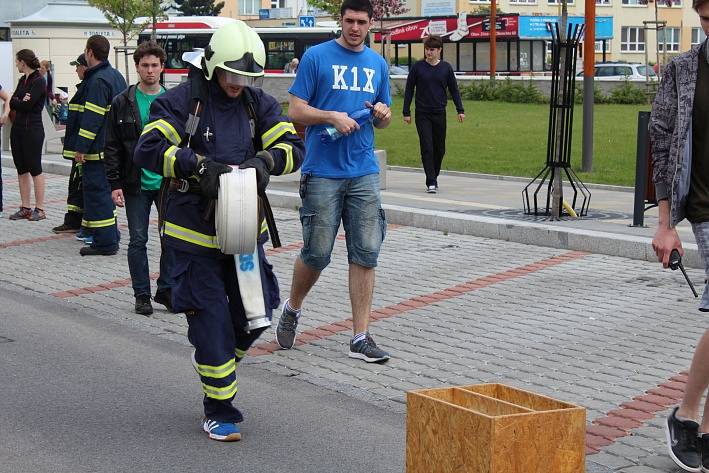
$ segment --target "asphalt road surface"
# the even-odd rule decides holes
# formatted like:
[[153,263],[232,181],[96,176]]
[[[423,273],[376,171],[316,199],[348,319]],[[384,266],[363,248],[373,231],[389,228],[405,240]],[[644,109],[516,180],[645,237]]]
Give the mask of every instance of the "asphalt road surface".
[[0,287],[0,472],[273,472],[368,472],[379,473],[404,471],[405,416],[296,379],[269,373],[256,364],[240,366],[238,404],[245,416],[242,442],[224,443],[209,440],[201,429],[201,389],[189,361],[190,348],[104,320],[30,293]]

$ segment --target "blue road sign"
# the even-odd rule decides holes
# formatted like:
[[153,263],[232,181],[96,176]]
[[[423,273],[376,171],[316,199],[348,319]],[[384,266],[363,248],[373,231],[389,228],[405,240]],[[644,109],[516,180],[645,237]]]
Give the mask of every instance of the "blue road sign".
[[315,17],[313,16],[299,16],[299,26],[302,27],[314,27],[315,25]]

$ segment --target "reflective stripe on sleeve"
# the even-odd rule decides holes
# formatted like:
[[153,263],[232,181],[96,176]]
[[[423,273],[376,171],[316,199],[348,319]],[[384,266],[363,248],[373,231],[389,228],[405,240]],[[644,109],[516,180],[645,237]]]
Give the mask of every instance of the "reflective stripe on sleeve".
[[209,235],[197,232],[188,228],[180,226],[168,221],[164,221],[164,234],[180,240],[182,240],[202,247],[219,249],[215,235]]
[[262,143],[264,150],[271,146],[274,142],[284,134],[289,132],[296,135],[296,131],[293,124],[290,122],[279,122],[267,131],[261,135]]
[[180,149],[176,146],[172,145],[164,152],[163,163],[163,176],[168,177],[176,177],[175,170],[176,156],[176,152]]
[[74,111],[83,112],[85,107],[79,104],[71,104],[71,102],[68,106],[68,110],[70,111]]
[[290,174],[293,170],[294,164],[293,160],[292,145],[288,143],[278,143],[273,146],[273,148],[277,148],[283,150],[285,155],[285,163],[284,168],[281,175]]
[[180,136],[175,129],[170,123],[163,119],[159,119],[146,125],[142,133],[142,135],[147,133],[155,129],[159,131],[174,145],[179,145],[181,140]]
[[96,138],[96,134],[87,130],[80,128],[78,134],[83,137],[88,139],[93,140]]
[[92,103],[87,101],[85,104],[85,109],[93,112],[103,116],[104,115],[108,112],[109,108],[108,107],[104,108]]

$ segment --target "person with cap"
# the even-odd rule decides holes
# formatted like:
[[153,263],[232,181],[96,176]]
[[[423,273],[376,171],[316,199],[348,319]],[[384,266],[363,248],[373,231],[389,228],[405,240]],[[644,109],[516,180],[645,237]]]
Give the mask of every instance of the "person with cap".
[[[240,265],[237,269],[234,255],[226,255],[220,249],[215,229],[214,202],[219,194],[219,175],[232,172],[232,167],[254,168],[259,195],[264,192],[271,174],[278,175],[295,172],[303,160],[304,146],[292,123],[284,116],[277,100],[260,89],[266,58],[264,45],[256,32],[240,20],[216,29],[204,51],[200,69],[192,68],[187,80],[156,99],[151,108],[150,121],[145,127],[134,153],[134,164],[172,179],[173,185],[168,197],[161,227],[165,247],[171,252],[171,265],[174,282],[172,290],[172,308],[176,313],[185,312],[188,324],[188,339],[194,347],[192,362],[201,381],[204,413],[202,428],[214,440],[233,441],[242,439],[239,424],[243,419],[242,413],[232,404],[237,392],[236,368],[250,347],[267,327],[250,329],[244,305],[255,297],[263,300],[263,311],[268,319],[280,304],[278,282],[265,256],[263,245],[267,241],[269,228],[262,219],[257,225],[256,260],[250,255],[239,255]],[[260,287],[256,293],[253,285],[243,284],[236,271],[243,270],[241,256],[252,258],[247,263],[259,268]]]
[[64,151],[64,157],[73,159],[82,165],[82,182],[85,208],[82,226],[88,227],[92,232],[93,241],[90,246],[84,246],[80,251],[81,256],[96,255],[115,255],[118,250],[119,232],[117,227],[115,206],[112,200],[110,187],[106,175],[103,160],[107,115],[113,98],[127,88],[125,80],[119,72],[113,68],[108,60],[110,42],[103,35],[93,35],[87,41],[84,53],[88,66],[80,92],[76,113],[67,123]]
[[[81,164],[72,159],[72,162],[68,185],[67,206],[67,211],[64,216],[64,220],[62,224],[53,228],[52,231],[57,234],[64,233],[78,233],[77,238],[83,240],[86,236],[81,228],[81,224],[83,217],[83,190],[81,184]],[[85,56],[83,53],[68,64],[75,67],[75,71],[80,81],[76,86],[77,91],[69,102],[67,122],[72,121],[76,122],[76,115],[80,108],[79,101],[83,98],[82,86],[85,72],[88,67]],[[64,147],[63,155],[69,158],[73,158],[73,154]],[[75,127],[72,132],[78,135],[78,128]],[[65,144],[69,133],[65,132]]]

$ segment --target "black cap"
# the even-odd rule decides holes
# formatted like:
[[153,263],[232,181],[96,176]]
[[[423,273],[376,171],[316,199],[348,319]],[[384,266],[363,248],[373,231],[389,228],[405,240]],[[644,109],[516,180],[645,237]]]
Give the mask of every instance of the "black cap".
[[82,54],[78,56],[76,60],[70,62],[71,67],[72,66],[79,66],[79,65],[83,66],[88,67],[88,64],[85,57],[85,54],[82,53]]

